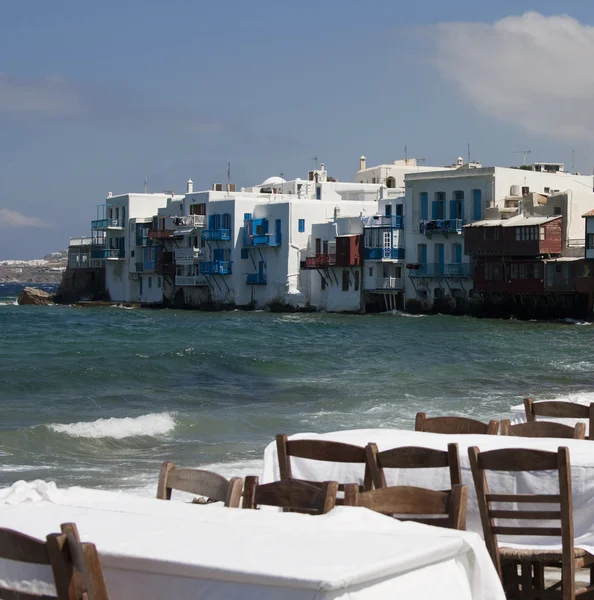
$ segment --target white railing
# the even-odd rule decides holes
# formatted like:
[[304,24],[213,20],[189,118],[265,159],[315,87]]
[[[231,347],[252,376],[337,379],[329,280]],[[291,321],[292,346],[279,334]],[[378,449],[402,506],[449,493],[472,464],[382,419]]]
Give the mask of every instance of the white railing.
[[392,277],[378,277],[376,278],[366,279],[364,289],[369,290],[398,290],[403,288],[403,282],[402,278]]
[[208,282],[204,276],[175,276],[175,282],[176,286],[207,286]]
[[184,247],[175,249],[174,253],[175,257],[175,262],[179,264],[187,263],[191,263],[194,261],[204,257],[204,253],[203,249],[195,247]]
[[89,236],[85,236],[85,237],[74,238],[70,238],[69,246],[71,247],[78,246],[89,246],[93,244],[93,237]]
[[174,222],[175,226],[192,227],[204,227],[206,220],[206,215],[187,215],[189,216],[175,217]]

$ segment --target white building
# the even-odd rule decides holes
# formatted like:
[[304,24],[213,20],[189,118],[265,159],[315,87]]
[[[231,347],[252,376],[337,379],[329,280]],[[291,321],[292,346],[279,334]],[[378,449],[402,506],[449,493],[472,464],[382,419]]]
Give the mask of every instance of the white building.
[[311,273],[301,272],[301,263],[307,252],[311,250],[311,229],[313,224],[324,224],[339,217],[375,214],[381,185],[336,182],[330,178],[322,164],[321,168],[309,172],[308,179],[287,181],[279,177],[271,177],[258,186],[237,191],[224,191],[219,183],[213,190],[187,193],[183,201],[182,216],[203,215],[205,220],[204,228],[185,232],[178,247],[191,250],[176,250],[176,288],[182,288],[185,301],[195,305],[208,302],[232,305],[262,307],[267,304],[302,306],[312,305]]
[[[463,165],[453,170],[410,174],[405,175],[406,195],[405,219],[407,275],[405,281],[406,300],[417,299],[428,309],[436,298],[467,298],[472,288],[472,273],[469,257],[464,254],[463,239],[463,225],[494,215],[510,216],[517,213],[523,196],[533,192],[549,196],[565,191],[571,196],[591,195],[594,183],[593,177],[576,175],[563,171],[563,164],[537,163],[533,167],[523,168],[482,167],[474,165]],[[583,239],[583,233],[579,234],[579,225],[570,226],[571,234]],[[578,217],[571,222],[579,222]]]
[[163,301],[163,278],[156,273],[156,263],[158,248],[152,244],[148,236],[153,224],[153,216],[157,214],[158,209],[166,206],[171,196],[163,193],[130,193],[114,196],[110,194],[104,204],[97,206],[97,219],[92,221],[93,237],[98,238],[101,232],[105,232],[104,247],[92,251],[92,260],[105,260],[105,281],[106,289],[112,301],[123,302],[159,303]]

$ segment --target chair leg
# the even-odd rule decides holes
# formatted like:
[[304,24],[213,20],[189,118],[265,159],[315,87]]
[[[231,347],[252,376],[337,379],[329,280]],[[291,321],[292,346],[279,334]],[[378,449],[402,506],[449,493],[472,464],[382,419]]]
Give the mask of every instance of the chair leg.
[[510,562],[502,565],[502,583],[506,597],[507,599],[520,598],[518,570],[518,562]]
[[520,597],[524,600],[533,600],[534,596],[533,593],[534,587],[533,589],[532,563],[529,561],[521,561],[521,586],[522,588]]
[[537,600],[542,600],[542,596],[537,591],[545,591],[545,566],[541,563],[533,563],[534,575],[533,584],[535,591],[534,598]]

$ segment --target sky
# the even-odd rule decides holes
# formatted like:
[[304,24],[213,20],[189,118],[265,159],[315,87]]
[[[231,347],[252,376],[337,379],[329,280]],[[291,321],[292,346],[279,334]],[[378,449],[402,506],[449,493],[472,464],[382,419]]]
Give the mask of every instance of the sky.
[[318,159],[336,179],[352,181],[361,154],[366,154],[368,167],[405,156],[424,158],[427,165],[451,164],[471,146],[471,157],[486,166],[522,164],[522,150],[531,150],[528,161],[561,161],[585,174],[594,170],[594,4],[578,0],[525,2],[521,0],[491,2],[426,0],[422,2],[327,0],[283,2],[268,0],[104,0],[94,3],[77,0],[0,0],[0,259],[31,259],[67,247],[69,238],[90,234],[90,223],[107,194],[142,191],[147,176],[149,191],[183,193],[188,177],[199,190],[227,180],[227,165],[231,162],[231,178],[239,187],[257,184],[282,172],[285,178],[305,177]]

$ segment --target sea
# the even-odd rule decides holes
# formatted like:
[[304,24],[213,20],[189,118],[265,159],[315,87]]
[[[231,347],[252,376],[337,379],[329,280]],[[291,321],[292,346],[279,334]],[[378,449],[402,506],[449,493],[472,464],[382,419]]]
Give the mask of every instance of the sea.
[[22,480],[54,481],[59,486],[80,486],[122,490],[154,497],[160,464],[169,459],[182,466],[209,468],[227,476],[260,474],[264,449],[277,433],[320,432],[365,428],[413,428],[415,414],[420,410],[432,415],[458,414],[482,420],[510,417],[510,406],[519,404],[527,394],[539,399],[578,398],[594,401],[594,325],[580,321],[534,322],[443,316],[419,316],[398,312],[377,315],[279,314],[264,312],[207,312],[126,308],[122,307],[18,306],[15,300],[23,285],[0,284],[0,488]]

